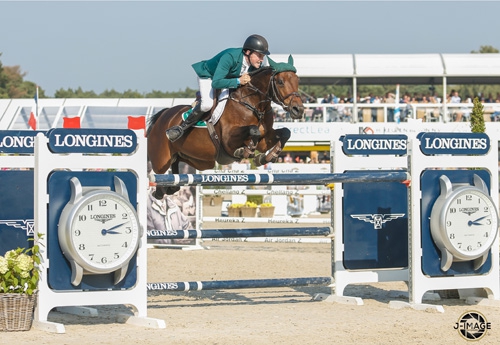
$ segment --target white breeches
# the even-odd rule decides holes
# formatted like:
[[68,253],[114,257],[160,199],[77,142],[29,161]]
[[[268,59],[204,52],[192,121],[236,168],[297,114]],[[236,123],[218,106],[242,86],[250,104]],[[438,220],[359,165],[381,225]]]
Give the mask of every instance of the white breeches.
[[198,78],[199,89],[201,98],[200,110],[204,112],[205,112],[209,111],[212,107],[214,102],[214,91],[211,85],[212,81],[211,79],[206,79]]

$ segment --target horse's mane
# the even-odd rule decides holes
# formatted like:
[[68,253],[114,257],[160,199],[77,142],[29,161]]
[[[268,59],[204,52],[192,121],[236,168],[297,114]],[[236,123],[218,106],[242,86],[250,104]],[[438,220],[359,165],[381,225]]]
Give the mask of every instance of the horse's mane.
[[251,76],[249,77],[253,77],[261,73],[262,73],[266,72],[270,70],[272,71],[274,69],[270,66],[264,66],[254,71],[247,73]]
[[150,118],[148,121],[146,136],[148,136],[153,126],[164,111],[170,109],[168,108],[164,108],[152,116]]

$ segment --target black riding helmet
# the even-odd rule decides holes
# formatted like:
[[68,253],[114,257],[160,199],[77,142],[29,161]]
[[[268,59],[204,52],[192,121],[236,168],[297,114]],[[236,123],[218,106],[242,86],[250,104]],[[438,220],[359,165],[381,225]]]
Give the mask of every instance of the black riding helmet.
[[267,55],[271,54],[268,50],[268,42],[263,36],[255,34],[250,36],[245,40],[243,47],[243,50],[248,50],[255,51],[262,54]]

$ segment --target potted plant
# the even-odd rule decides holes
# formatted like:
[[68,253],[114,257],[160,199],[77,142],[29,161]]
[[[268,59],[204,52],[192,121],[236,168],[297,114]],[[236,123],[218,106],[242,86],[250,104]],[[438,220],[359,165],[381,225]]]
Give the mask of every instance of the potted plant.
[[243,205],[244,204],[234,203],[227,207],[229,217],[237,217],[241,216],[241,208]]
[[33,314],[34,307],[37,295],[37,289],[40,271],[39,270],[40,258],[38,244],[30,248],[19,248],[6,252],[4,256],[0,256],[0,331],[26,331],[30,329],[32,324]]
[[247,201],[241,208],[241,216],[244,217],[256,217],[257,205],[256,203],[251,201]]
[[273,217],[274,215],[275,207],[273,204],[269,203],[263,203],[259,205],[260,213],[260,217],[269,218]]

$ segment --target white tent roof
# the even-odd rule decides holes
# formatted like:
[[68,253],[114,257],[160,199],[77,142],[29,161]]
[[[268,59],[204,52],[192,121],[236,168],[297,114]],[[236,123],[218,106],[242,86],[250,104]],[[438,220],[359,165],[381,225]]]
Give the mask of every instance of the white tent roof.
[[[441,83],[445,76],[448,84],[500,84],[500,54],[351,54],[326,55],[304,54],[293,55],[295,65],[302,84],[331,84],[352,85],[352,79],[356,78],[357,84],[430,84]],[[287,61],[288,54],[275,54],[270,57],[277,62]]]

